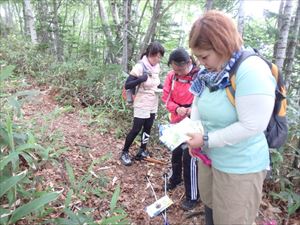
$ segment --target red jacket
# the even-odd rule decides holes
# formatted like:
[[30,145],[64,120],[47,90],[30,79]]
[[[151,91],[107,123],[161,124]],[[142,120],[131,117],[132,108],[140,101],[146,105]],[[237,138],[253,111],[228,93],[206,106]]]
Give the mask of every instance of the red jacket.
[[191,105],[193,101],[193,94],[189,92],[189,89],[191,85],[191,82],[200,69],[195,66],[193,68],[188,75],[184,76],[177,76],[173,70],[168,73],[164,83],[163,93],[162,97],[162,101],[166,104],[167,109],[170,113],[171,115],[170,122],[173,123],[177,123],[181,121],[181,120],[186,118],[181,116],[176,113],[176,109],[179,107],[187,107],[185,108],[191,107]]

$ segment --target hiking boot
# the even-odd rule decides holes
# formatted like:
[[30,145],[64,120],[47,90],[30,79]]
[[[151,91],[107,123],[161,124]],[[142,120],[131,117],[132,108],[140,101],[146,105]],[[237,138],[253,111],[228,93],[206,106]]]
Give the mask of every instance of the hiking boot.
[[139,149],[139,151],[135,157],[136,160],[141,160],[150,156],[149,152],[148,151],[143,149]]
[[166,186],[167,191],[169,191],[174,189],[182,182],[176,182],[178,183],[171,182],[169,181]]
[[181,206],[183,210],[187,211],[192,209],[196,207],[198,202],[198,200],[194,200],[186,199],[182,202]]
[[122,152],[120,159],[120,161],[121,161],[123,165],[128,166],[132,165],[132,162],[128,152]]

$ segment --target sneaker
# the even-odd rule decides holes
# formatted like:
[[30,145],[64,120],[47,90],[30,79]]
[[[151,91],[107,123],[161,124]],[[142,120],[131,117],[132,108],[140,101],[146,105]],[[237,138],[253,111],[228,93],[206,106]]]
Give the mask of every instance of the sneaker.
[[132,165],[132,162],[128,153],[129,152],[122,152],[120,159],[123,165],[128,166]]
[[182,202],[181,206],[183,210],[187,211],[192,209],[196,207],[198,202],[198,200],[194,200],[186,199]]
[[142,149],[141,148],[135,157],[136,160],[143,160],[141,159],[146,158],[150,156],[149,152],[146,150]]

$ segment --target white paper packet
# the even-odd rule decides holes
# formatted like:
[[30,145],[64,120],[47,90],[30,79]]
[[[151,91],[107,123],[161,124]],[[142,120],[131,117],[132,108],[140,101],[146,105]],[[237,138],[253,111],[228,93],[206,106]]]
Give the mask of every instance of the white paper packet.
[[159,139],[162,143],[172,151],[176,148],[181,144],[187,141],[190,138],[185,134],[190,133],[204,133],[203,127],[201,121],[199,120],[194,121],[187,117],[180,122],[176,124],[173,124],[161,125],[160,130],[161,135]]

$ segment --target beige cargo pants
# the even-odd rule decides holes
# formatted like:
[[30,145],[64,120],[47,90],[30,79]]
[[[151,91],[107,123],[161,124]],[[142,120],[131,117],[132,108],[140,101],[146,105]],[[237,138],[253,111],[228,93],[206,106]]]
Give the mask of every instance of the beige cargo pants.
[[243,174],[230,174],[222,172],[212,167],[205,166],[201,161],[198,161],[199,166],[198,167],[198,182],[200,195],[202,202],[213,210],[213,217],[214,225],[252,225],[255,220],[258,211],[262,196],[262,186],[266,175],[266,171],[262,171],[257,173]]

